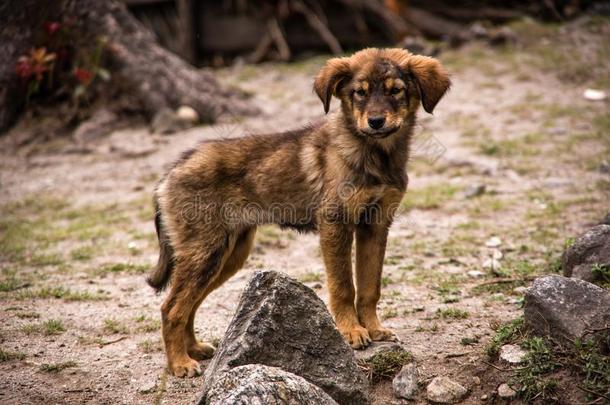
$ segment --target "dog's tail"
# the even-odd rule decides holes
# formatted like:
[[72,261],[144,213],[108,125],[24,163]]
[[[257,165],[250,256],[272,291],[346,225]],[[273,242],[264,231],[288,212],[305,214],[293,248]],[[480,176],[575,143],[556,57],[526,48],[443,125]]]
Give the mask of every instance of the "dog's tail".
[[146,280],[148,284],[158,292],[162,291],[167,285],[174,267],[174,252],[169,239],[162,222],[161,213],[158,201],[158,197],[155,195],[154,199],[155,217],[155,227],[158,239],[160,249],[158,262],[155,269],[149,275]]

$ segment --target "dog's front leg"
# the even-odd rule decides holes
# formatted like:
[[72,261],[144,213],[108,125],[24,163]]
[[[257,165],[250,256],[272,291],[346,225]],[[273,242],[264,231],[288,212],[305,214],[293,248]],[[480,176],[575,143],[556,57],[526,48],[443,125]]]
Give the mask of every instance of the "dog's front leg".
[[382,326],[377,315],[377,304],[380,298],[380,290],[382,270],[387,239],[389,224],[379,221],[359,224],[356,229],[356,267],[357,297],[356,306],[360,324],[367,329],[372,340],[376,341],[385,340],[397,340],[395,334],[389,329]]
[[368,346],[371,341],[367,330],[360,325],[354,304],[355,300],[355,291],[352,278],[351,253],[353,238],[353,227],[349,225],[338,223],[325,222],[320,225],[320,239],[322,252],[326,269],[330,301],[330,308],[335,320],[337,327],[351,346],[356,349]]

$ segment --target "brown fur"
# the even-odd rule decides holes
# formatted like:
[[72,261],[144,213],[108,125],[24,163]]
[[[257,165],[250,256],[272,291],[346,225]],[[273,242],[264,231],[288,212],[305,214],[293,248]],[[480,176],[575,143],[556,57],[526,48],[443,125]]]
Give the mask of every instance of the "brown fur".
[[[327,112],[333,95],[341,100],[341,110],[331,115],[325,123],[291,132],[206,142],[184,155],[160,183],[155,194],[157,209],[156,225],[161,249],[158,266],[148,282],[159,291],[171,280],[171,288],[162,308],[162,328],[169,368],[175,376],[193,376],[200,372],[197,360],[211,356],[214,348],[196,341],[193,328],[195,312],[204,298],[236,272],[243,265],[250,251],[257,224],[273,223],[302,230],[318,230],[327,275],[331,310],[339,330],[354,348],[365,347],[372,340],[393,339],[393,333],[381,325],[376,312],[376,306],[380,296],[380,282],[387,235],[395,211],[407,187],[406,163],[409,155],[409,144],[419,102],[430,113],[451,83],[438,61],[397,49],[366,49],[350,57],[330,59],[315,79],[314,87]],[[353,284],[351,252],[355,234],[356,244],[356,289]],[[384,124],[376,129],[371,119]]]

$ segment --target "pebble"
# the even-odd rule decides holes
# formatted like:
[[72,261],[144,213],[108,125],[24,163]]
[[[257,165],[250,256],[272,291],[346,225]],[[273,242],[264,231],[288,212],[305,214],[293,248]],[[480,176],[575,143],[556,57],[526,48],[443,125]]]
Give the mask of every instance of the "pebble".
[[137,391],[142,394],[147,394],[152,392],[156,390],[157,386],[156,382],[155,380],[145,383],[139,387]]
[[403,366],[399,373],[394,378],[392,384],[394,395],[399,398],[412,399],[417,390],[418,386],[419,374],[415,363],[410,363],[404,366]]
[[509,344],[501,347],[499,357],[503,360],[511,364],[519,364],[523,362],[527,353],[527,352],[517,345]]
[[199,122],[199,115],[196,110],[195,111],[192,107],[183,105],[178,108],[176,112],[177,117],[181,120],[186,122],[195,123]]
[[458,401],[467,395],[468,390],[460,384],[446,377],[436,377],[427,385],[427,399],[432,402],[436,403],[447,404],[453,403]]
[[486,247],[495,248],[499,247],[502,243],[501,239],[499,237],[493,236],[495,237],[492,237],[485,242],[485,245]]
[[486,191],[486,185],[484,184],[475,184],[470,186],[465,190],[464,195],[465,198],[469,199],[483,195]]
[[524,286],[520,286],[513,289],[513,292],[517,294],[525,294],[527,292],[528,288]]
[[497,389],[499,397],[505,399],[514,398],[512,397],[516,396],[516,391],[511,388],[508,384],[504,383],[503,383]]
[[486,273],[485,272],[474,270],[472,270],[467,272],[467,275],[472,278],[480,278],[484,277]]
[[583,94],[583,97],[588,100],[593,101],[602,101],[606,99],[606,94],[604,91],[595,89],[586,89]]

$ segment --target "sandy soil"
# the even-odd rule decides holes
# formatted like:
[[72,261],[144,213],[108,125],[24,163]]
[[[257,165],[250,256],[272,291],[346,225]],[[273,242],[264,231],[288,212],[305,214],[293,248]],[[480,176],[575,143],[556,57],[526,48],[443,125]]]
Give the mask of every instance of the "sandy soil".
[[[568,35],[535,25],[543,34],[524,35],[524,45],[493,50],[477,43],[439,55],[452,74],[454,86],[431,117],[421,113],[410,170],[411,185],[401,213],[390,234],[380,310],[387,326],[394,329],[418,362],[423,385],[434,376],[447,375],[471,389],[464,403],[492,402],[496,388],[510,376],[486,365],[485,345],[493,334],[493,326],[521,315],[522,291],[514,288],[528,283],[534,275],[552,272],[565,242],[602,217],[608,209],[610,175],[603,170],[610,155],[608,102],[589,102],[582,97],[583,90],[601,82],[564,77],[564,67],[535,47],[550,35]],[[71,140],[63,139],[28,153],[10,149],[10,134],[4,138],[0,161],[0,243],[0,347],[4,356],[0,364],[0,403],[193,403],[202,385],[202,378],[178,379],[166,375],[159,328],[159,307],[163,299],[144,284],[144,274],[155,261],[157,252],[150,199],[155,182],[181,151],[201,139],[290,129],[324,118],[321,104],[311,90],[313,76],[325,60],[324,56],[288,65],[245,66],[217,72],[224,81],[251,91],[264,114],[247,120],[227,115],[221,124],[196,128],[170,136],[152,134],[144,127],[127,128],[89,145],[92,153],[69,153]],[[245,281],[256,269],[277,269],[305,282],[326,300],[325,278],[316,237],[263,226],[244,269],[202,304],[196,324],[200,338],[218,341],[228,325]],[[600,45],[608,32],[607,20],[592,29],[586,24],[574,24],[567,30]],[[387,381],[374,388],[374,402],[381,404],[393,401]],[[502,253],[499,268],[484,267],[496,249]],[[484,184],[484,194],[467,197],[469,189]],[[487,247],[492,237],[501,238],[498,248]],[[515,278],[514,283],[490,283],[501,278]],[[423,387],[416,403],[426,401]]]

